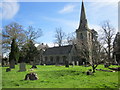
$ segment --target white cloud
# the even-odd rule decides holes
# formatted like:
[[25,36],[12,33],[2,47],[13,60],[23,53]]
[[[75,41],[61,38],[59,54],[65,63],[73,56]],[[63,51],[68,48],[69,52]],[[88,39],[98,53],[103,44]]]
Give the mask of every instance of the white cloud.
[[75,5],[70,4],[65,6],[63,6],[65,7],[58,12],[62,14],[63,13],[69,13],[74,11]]
[[[2,19],[11,19],[16,15],[19,10],[20,6],[17,2],[17,0],[2,0],[4,1],[0,4],[0,8],[2,11],[0,13],[0,17],[2,17]],[[10,1],[11,1],[11,2],[10,3]]]

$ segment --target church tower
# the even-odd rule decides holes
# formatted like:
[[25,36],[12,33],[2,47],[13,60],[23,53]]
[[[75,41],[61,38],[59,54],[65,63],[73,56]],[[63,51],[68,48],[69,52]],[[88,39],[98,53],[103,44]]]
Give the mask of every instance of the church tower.
[[85,52],[89,52],[88,53],[86,57],[88,57],[86,62],[87,62],[91,63],[92,57],[92,35],[91,31],[88,27],[88,23],[87,22],[85,10],[83,0],[82,2],[81,9],[81,13],[79,26],[77,30],[76,29],[76,34],[78,45],[79,46],[81,47],[81,50],[80,50],[82,53],[83,49],[87,51]]

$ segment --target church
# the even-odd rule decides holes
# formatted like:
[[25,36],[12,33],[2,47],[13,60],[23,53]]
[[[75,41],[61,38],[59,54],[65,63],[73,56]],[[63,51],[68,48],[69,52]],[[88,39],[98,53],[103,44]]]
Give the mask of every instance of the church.
[[41,59],[40,64],[53,65],[65,65],[66,62],[70,64],[78,65],[87,64],[85,63],[90,63],[92,59],[92,31],[93,30],[89,29],[87,20],[86,16],[85,9],[83,1],[82,0],[81,10],[80,21],[78,29],[76,29],[76,43],[72,44],[73,45],[69,45],[54,47],[48,48],[43,51]]

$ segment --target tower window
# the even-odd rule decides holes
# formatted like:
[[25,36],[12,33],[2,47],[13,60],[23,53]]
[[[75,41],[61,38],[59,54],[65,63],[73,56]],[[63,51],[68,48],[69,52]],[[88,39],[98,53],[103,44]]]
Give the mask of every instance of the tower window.
[[80,37],[82,40],[83,38],[83,34],[81,32]]

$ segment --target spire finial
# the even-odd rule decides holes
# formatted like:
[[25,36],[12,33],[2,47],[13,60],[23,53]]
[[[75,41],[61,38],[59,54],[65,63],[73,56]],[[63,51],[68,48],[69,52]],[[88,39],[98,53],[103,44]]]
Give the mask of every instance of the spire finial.
[[87,22],[85,10],[84,6],[84,2],[83,1],[85,0],[82,0],[81,11],[80,22],[79,29],[82,27],[83,28],[87,27]]

